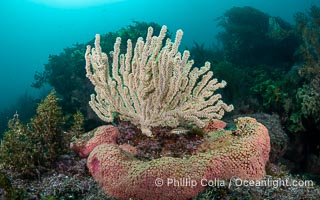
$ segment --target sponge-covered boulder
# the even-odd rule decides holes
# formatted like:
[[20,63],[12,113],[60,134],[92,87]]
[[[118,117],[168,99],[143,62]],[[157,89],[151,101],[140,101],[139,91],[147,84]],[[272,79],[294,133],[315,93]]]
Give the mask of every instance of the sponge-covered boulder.
[[91,174],[98,183],[108,195],[118,198],[123,199],[135,198],[140,199],[188,199],[197,196],[199,192],[204,190],[207,182],[211,180],[227,180],[233,177],[255,180],[261,179],[265,174],[265,166],[269,158],[270,146],[270,141],[267,129],[253,118],[244,117],[236,119],[236,129],[232,131],[220,129],[210,132],[203,143],[198,148],[195,154],[188,157],[179,158],[165,157],[148,161],[138,160],[130,151],[126,151],[118,145],[114,141],[97,145],[90,153],[87,161],[87,165]]

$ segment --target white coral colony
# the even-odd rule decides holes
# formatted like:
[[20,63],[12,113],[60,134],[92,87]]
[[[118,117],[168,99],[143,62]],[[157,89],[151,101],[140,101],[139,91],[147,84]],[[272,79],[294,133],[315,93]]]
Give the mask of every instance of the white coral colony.
[[117,114],[121,120],[129,121],[141,128],[144,135],[152,136],[151,127],[164,126],[177,127],[181,121],[193,122],[199,127],[204,127],[207,121],[214,118],[221,119],[226,111],[229,112],[234,109],[232,105],[226,105],[221,99],[221,94],[213,94],[217,89],[225,87],[226,81],[219,82],[215,79],[211,79],[214,74],[210,71],[210,63],[206,61],[205,66],[199,68],[192,68],[193,60],[189,60],[190,55],[189,51],[184,51],[182,55],[178,50],[183,34],[182,30],[177,30],[175,41],[167,40],[164,46],[162,45],[167,31],[167,27],[163,26],[158,37],[153,35],[153,29],[149,27],[147,36],[145,41],[140,37],[137,41],[133,50],[131,39],[127,41],[127,50],[126,54],[120,54],[120,48],[121,38],[117,38],[114,46],[114,50],[111,54],[112,60],[111,66],[107,54],[103,52],[100,46],[100,35],[96,34],[95,44],[95,48],[88,47],[85,55],[87,76],[95,87],[96,95],[92,94],[91,97],[90,106],[101,119],[107,122],[112,122],[115,114]]

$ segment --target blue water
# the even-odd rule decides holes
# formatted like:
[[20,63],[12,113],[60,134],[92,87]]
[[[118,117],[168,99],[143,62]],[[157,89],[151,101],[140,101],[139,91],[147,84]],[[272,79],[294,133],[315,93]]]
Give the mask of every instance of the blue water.
[[210,46],[215,39],[215,35],[218,31],[216,18],[220,16],[228,9],[234,6],[249,6],[254,7],[273,16],[278,16],[293,24],[293,14],[299,11],[306,11],[312,3],[319,3],[319,1],[307,0],[213,0],[98,0],[7,0],[0,0],[0,19],[1,33],[0,42],[1,46],[0,61],[0,95],[0,110],[14,103],[17,98],[26,92],[33,95],[37,92],[30,87],[35,71],[43,71],[43,65],[47,62],[49,54],[56,54],[75,43],[84,43],[92,39],[96,33],[104,33],[117,30],[130,24],[133,20],[149,22],[153,21],[161,25],[166,24],[172,32],[180,28],[184,30],[185,34],[182,45],[191,46],[194,41]]

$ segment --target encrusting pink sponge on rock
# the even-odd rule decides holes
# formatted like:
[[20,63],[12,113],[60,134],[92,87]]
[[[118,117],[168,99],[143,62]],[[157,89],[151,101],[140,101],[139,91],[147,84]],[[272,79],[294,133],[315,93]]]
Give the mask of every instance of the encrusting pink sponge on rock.
[[[89,155],[87,163],[90,172],[94,178],[106,193],[111,196],[122,199],[136,198],[145,200],[152,199],[175,199],[179,200],[188,199],[196,196],[206,188],[206,183],[211,180],[227,180],[237,176],[242,179],[255,180],[262,179],[265,174],[265,166],[269,159],[270,145],[270,140],[267,129],[253,118],[243,117],[236,120],[236,131],[218,129],[214,131],[207,129],[208,138],[197,148],[196,154],[185,158],[163,157],[149,161],[143,161],[134,157],[136,150],[132,145],[119,146],[116,142],[119,132],[117,128],[111,125],[99,127],[92,132],[89,132],[92,136],[87,143],[83,142],[76,142],[71,145],[73,149],[81,156]],[[223,124],[219,121],[218,128]]]

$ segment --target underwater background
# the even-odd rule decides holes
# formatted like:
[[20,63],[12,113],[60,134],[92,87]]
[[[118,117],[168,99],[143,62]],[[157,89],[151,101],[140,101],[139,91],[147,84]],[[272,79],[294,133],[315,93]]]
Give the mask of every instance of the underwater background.
[[[101,198],[105,198],[96,185],[92,190],[88,185],[96,183],[91,179],[87,179],[84,161],[70,156],[69,145],[71,139],[104,123],[93,112],[88,104],[93,88],[86,76],[84,56],[87,44],[93,45],[95,33],[101,34],[101,45],[105,53],[111,51],[117,36],[122,37],[121,50],[125,52],[127,39],[134,41],[139,37],[145,38],[149,25],[154,28],[155,36],[159,33],[161,26],[166,25],[169,31],[166,36],[174,39],[176,30],[183,29],[184,35],[179,50],[189,50],[196,67],[204,66],[205,61],[209,61],[215,77],[228,83],[221,93],[225,102],[234,105],[235,109],[225,117],[226,122],[243,115],[254,117],[268,128],[271,140],[270,165],[267,166],[267,174],[276,177],[287,177],[313,181],[318,185],[309,190],[302,188],[289,192],[285,190],[277,193],[271,190],[272,198],[299,197],[307,191],[310,199],[320,198],[320,113],[320,2],[315,0],[223,0],[103,0],[5,0],[0,2],[0,41],[1,47],[0,60],[0,137],[2,141],[0,152],[0,190],[12,199],[84,199],[83,196],[97,195]],[[239,195],[239,199],[267,195],[258,190],[226,191],[219,188],[200,195],[197,199],[226,198]],[[39,177],[51,170],[81,175],[81,179],[62,181],[63,177],[59,177],[59,173],[43,178],[42,187],[38,184],[32,192],[26,190],[30,177]],[[128,135],[134,133],[132,125],[118,123]],[[53,182],[67,184],[63,187],[55,188],[50,187]],[[158,149],[159,145],[148,141],[142,141]],[[8,165],[13,173],[1,169]],[[75,184],[80,184],[81,189],[71,188]],[[20,132],[29,133],[30,138],[26,138]],[[27,154],[26,149],[34,153],[33,157]],[[177,154],[187,150],[182,146]],[[151,148],[147,145],[140,148],[144,150]],[[150,155],[159,156],[157,150]],[[13,177],[21,178],[18,184]],[[122,138],[125,142],[129,138]]]
[[64,1],[60,0],[11,0],[9,1],[1,1],[1,41],[2,47],[1,54],[2,62],[1,67],[2,71],[0,81],[0,89],[2,96],[0,103],[0,108],[4,108],[13,104],[16,99],[27,91],[30,95],[34,93],[30,87],[35,71],[41,71],[50,54],[58,54],[65,48],[77,43],[85,43],[91,40],[97,32],[101,34],[116,30],[129,25],[134,21],[155,22],[161,25],[167,25],[170,30],[184,29],[185,34],[182,44],[191,48],[194,41],[209,48],[215,40],[215,36],[221,28],[217,27],[217,20],[226,10],[234,6],[252,6],[273,16],[278,16],[290,23],[294,23],[293,14],[299,11],[306,11],[315,1],[310,0],[258,1],[235,1],[229,0],[222,2],[206,0],[200,1],[167,0],[159,1],[151,1],[135,0],[131,1],[119,0],[95,0],[91,1],[81,0]]

